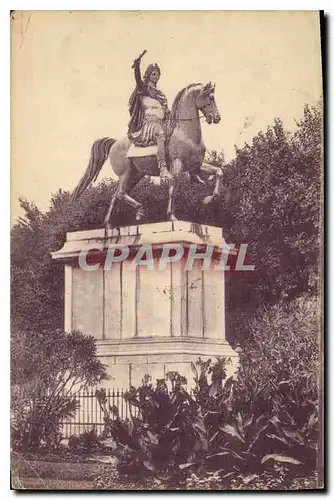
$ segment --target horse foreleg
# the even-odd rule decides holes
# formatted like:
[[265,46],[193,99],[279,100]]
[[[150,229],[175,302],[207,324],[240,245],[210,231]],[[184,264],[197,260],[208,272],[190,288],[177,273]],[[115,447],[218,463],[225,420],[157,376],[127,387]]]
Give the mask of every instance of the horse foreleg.
[[136,221],[140,221],[144,215],[144,211],[141,203],[136,200],[126,193],[121,193],[118,197],[118,199],[122,199],[123,200],[132,207],[136,210]]
[[175,197],[176,179],[174,176],[173,178],[169,180],[169,200],[168,204],[167,213],[169,220],[175,221],[178,220],[175,215],[174,213],[175,207]]
[[119,189],[119,187],[118,186],[115,193],[112,197],[110,205],[108,211],[104,220],[105,224],[107,229],[110,229],[110,219],[112,215],[112,213],[115,207],[117,200],[117,193]]
[[178,220],[175,215],[175,193],[178,179],[182,172],[183,167],[182,163],[180,159],[175,159],[172,163],[171,173],[173,178],[169,180],[169,200],[168,204],[167,213],[169,220],[174,221]]
[[223,183],[223,172],[221,168],[206,163],[202,165],[200,169],[203,174],[211,175],[215,175],[215,185],[214,190],[212,195],[210,196],[205,197],[203,201],[204,204],[208,204],[215,200],[220,195]]

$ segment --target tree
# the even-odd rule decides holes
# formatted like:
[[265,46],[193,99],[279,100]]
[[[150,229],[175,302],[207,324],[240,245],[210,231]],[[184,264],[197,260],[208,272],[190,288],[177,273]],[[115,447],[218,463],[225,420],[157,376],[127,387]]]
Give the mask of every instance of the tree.
[[248,243],[251,260],[257,271],[240,277],[238,286],[230,286],[228,299],[231,303],[242,305],[243,310],[255,311],[263,303],[274,303],[280,300],[291,300],[304,293],[317,294],[319,289],[321,190],[322,166],[322,108],[320,103],[312,109],[305,105],[304,118],[297,125],[296,131],[292,134],[286,132],[282,122],[276,118],[273,126],[268,128],[265,133],[261,132],[253,139],[252,144],[236,150],[236,159],[227,167],[226,182],[233,195],[227,207],[232,223],[229,229],[233,243]]
[[95,339],[75,331],[70,334],[57,330],[51,330],[42,332],[28,331],[14,333],[12,340],[11,376],[12,392],[12,444],[19,449],[37,448],[44,441],[51,446],[55,446],[60,436],[61,421],[73,417],[78,407],[76,396],[78,392],[88,387],[93,386],[107,378],[106,370],[96,355]]

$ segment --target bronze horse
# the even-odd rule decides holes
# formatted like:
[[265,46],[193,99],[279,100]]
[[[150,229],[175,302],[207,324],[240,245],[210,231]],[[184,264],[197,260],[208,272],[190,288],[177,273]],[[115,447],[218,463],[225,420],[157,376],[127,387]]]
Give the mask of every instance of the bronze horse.
[[[205,184],[203,175],[215,175],[215,187],[212,195],[204,198],[203,203],[207,204],[213,201],[220,194],[222,186],[222,169],[209,164],[204,163],[205,147],[203,142],[199,111],[203,113],[207,123],[219,123],[221,118],[215,102],[214,94],[215,88],[211,83],[205,84],[191,84],[179,92],[175,98],[167,125],[167,151],[172,178],[169,182],[169,199],[167,213],[169,220],[177,220],[174,212],[175,200],[175,192],[178,180],[183,172],[188,172],[191,180]],[[109,227],[111,217],[117,202],[126,203],[136,209],[136,220],[140,221],[144,215],[143,205],[129,195],[134,187],[145,175],[154,176],[159,176],[158,166],[156,156],[148,156],[128,158],[127,154],[131,144],[128,136],[118,140],[107,138],[96,140],[92,147],[90,161],[85,173],[73,193],[71,200],[76,200],[91,183],[95,181],[104,163],[109,156],[112,167],[119,178],[119,184],[110,204],[104,223]]]

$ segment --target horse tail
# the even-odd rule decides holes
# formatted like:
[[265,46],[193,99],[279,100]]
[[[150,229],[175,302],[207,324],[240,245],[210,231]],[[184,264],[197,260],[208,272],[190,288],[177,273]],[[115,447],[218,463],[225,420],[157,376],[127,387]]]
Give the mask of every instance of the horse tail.
[[101,170],[103,165],[108,157],[111,148],[116,141],[115,139],[109,138],[106,137],[95,141],[91,149],[91,154],[89,162],[86,171],[81,179],[78,184],[71,196],[71,200],[72,202],[77,200],[91,183],[96,180]]

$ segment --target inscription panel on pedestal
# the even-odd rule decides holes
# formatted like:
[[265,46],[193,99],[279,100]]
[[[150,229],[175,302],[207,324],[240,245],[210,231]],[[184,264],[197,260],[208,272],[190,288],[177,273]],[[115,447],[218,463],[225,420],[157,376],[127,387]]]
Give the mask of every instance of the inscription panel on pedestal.
[[103,270],[99,269],[92,271],[88,271],[84,269],[73,267],[72,286],[72,329],[79,330],[83,333],[92,335],[98,339],[103,339],[103,325],[104,321],[103,314]]
[[149,336],[160,337],[171,336],[171,273],[169,265],[164,271],[158,270],[158,262],[155,260],[155,271],[151,270],[144,266],[139,266],[137,277],[137,307],[138,329],[138,337],[144,337]]

